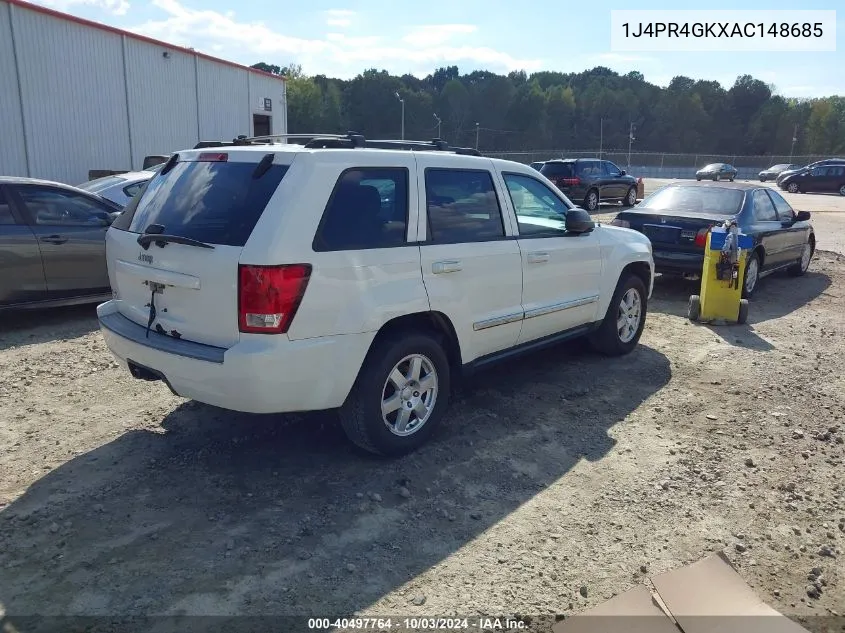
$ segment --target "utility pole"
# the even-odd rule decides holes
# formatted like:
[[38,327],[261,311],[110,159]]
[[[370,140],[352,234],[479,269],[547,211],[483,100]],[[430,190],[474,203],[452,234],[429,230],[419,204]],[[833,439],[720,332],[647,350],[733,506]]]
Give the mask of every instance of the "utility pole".
[[792,158],[794,151],[794,147],[797,140],[797,136],[798,124],[795,124],[790,153],[789,159],[789,163],[791,164]]
[[402,118],[401,123],[401,139],[404,140],[405,138],[405,105],[404,101],[401,97],[397,91],[395,95],[401,104],[401,114]]
[[599,155],[599,159],[601,159],[603,146],[603,116],[600,120],[600,142]]
[[479,139],[480,129],[479,125],[480,125],[477,121],[476,123],[476,142],[475,149],[477,150],[479,147]]
[[627,161],[627,169],[630,173],[630,169],[631,149],[632,143],[635,139],[633,133],[634,127],[632,121],[629,126],[629,139]]
[[441,125],[442,121],[440,117],[435,113],[434,112],[434,117],[437,121],[437,138],[441,140]]

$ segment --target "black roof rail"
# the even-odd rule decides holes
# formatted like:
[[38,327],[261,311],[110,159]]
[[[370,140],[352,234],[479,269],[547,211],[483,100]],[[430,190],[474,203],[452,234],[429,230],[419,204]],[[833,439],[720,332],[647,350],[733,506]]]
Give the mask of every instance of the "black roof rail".
[[478,150],[473,148],[451,146],[444,139],[433,139],[429,141],[387,139],[368,140],[360,133],[349,131],[345,134],[312,134],[308,133],[278,134],[252,137],[240,136],[230,142],[218,141],[201,141],[193,149],[200,149],[210,147],[216,147],[269,144],[278,139],[308,139],[304,147],[311,149],[357,149],[361,148],[386,149],[417,151],[438,151],[449,152],[461,155],[483,156]]

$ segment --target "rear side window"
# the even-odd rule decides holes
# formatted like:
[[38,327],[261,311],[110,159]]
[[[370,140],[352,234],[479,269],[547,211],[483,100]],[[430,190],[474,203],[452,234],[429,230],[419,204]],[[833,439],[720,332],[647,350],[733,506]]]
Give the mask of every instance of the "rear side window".
[[460,243],[486,241],[504,237],[504,227],[499,203],[490,172],[485,170],[469,170],[425,169],[428,230],[428,241],[434,243]]
[[343,172],[337,182],[325,210],[312,246],[318,252],[359,249],[384,248],[403,246],[406,242],[408,207],[408,170],[404,168],[353,168]]
[[573,163],[560,163],[550,162],[542,165],[539,172],[548,178],[569,177],[573,176]]
[[776,210],[770,198],[764,190],[756,190],[753,195],[754,217],[757,221],[778,221]]
[[113,227],[122,229],[127,225],[130,232],[141,233],[152,224],[162,225],[166,234],[190,238],[211,244],[243,246],[246,242],[268,203],[288,169],[285,165],[272,164],[265,170],[256,162],[207,162],[179,161],[165,174],[159,173],[149,183],[141,195],[133,198],[138,203],[129,205]]

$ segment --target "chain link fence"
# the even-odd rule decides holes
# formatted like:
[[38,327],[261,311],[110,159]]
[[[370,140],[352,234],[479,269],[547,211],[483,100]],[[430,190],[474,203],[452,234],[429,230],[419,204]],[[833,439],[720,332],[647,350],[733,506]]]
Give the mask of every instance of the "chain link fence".
[[535,150],[526,152],[484,152],[485,156],[510,160],[526,164],[558,158],[600,158],[611,161],[635,176],[647,178],[694,178],[697,170],[711,163],[729,163],[738,169],[738,179],[757,179],[760,171],[777,164],[790,164],[803,165],[828,157],[819,155],[785,156],[754,156],[703,154],[687,154],[648,152],[631,152],[629,165],[627,150],[547,150]]

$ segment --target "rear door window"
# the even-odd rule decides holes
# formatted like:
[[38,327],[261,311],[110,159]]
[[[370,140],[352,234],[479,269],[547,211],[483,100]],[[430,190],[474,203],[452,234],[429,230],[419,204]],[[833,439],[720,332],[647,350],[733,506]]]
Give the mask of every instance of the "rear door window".
[[485,170],[441,169],[428,168],[425,172],[428,236],[429,241],[436,244],[477,242],[503,238],[505,234],[501,210],[490,172]]
[[98,227],[108,225],[111,220],[111,209],[102,204],[98,204],[82,195],[67,191],[39,186],[23,186],[17,190],[34,224],[44,226],[90,226]]
[[357,249],[384,248],[401,246],[406,243],[408,207],[408,170],[404,168],[355,168],[344,171],[338,180],[330,198],[313,243],[314,250],[318,252]]
[[6,199],[3,189],[0,187],[0,225],[13,225],[17,223],[12,213],[10,205]]
[[[157,174],[150,182],[141,196],[133,198],[138,204],[128,206],[124,214],[132,214],[127,228],[130,232],[141,233],[152,224],[163,225],[165,234],[185,237],[212,244],[243,246],[246,242],[268,203],[288,169],[286,165],[271,164],[267,170],[260,169],[260,162],[198,161],[178,161],[168,172]],[[123,228],[129,219],[128,215],[122,222],[115,223],[116,228]]]
[[765,191],[761,190],[756,190],[753,195],[754,218],[758,221],[777,221],[777,212],[771,200]]

